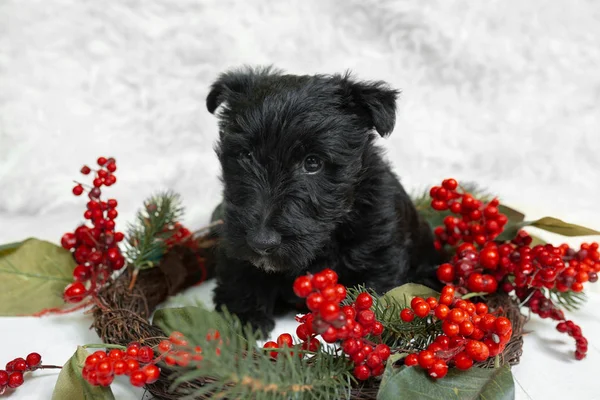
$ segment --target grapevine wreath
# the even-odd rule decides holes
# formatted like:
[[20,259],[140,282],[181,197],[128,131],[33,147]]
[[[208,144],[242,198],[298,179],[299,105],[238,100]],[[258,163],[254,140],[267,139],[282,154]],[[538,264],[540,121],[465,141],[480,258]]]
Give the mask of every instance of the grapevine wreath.
[[[93,327],[104,343],[81,345],[63,367],[44,365],[38,352],[8,362],[0,374],[0,393],[9,393],[22,385],[27,374],[41,368],[61,368],[52,399],[113,399],[110,383],[122,374],[133,386],[144,387],[158,399],[249,398],[418,399],[426,392],[429,398],[514,399],[514,384],[509,366],[519,363],[523,345],[523,327],[529,312],[556,321],[556,329],[575,340],[574,359],[585,359],[588,345],[579,326],[565,317],[563,310],[574,310],[584,302],[584,283],[597,281],[600,262],[598,243],[583,243],[579,249],[548,244],[524,231],[528,225],[567,236],[595,235],[599,232],[550,217],[525,222],[524,215],[476,188],[448,179],[413,200],[434,230],[436,249],[444,254],[447,262],[437,268],[437,277],[445,285],[439,293],[421,285],[406,284],[380,296],[363,287],[346,287],[338,283],[336,272],[326,267],[316,274],[297,277],[292,288],[310,312],[296,315],[297,329],[264,343],[227,310],[211,311],[200,305],[155,310],[166,298],[213,276],[215,251],[219,239],[220,207],[214,211],[211,225],[194,233],[181,224],[183,211],[178,195],[166,191],[150,197],[124,232],[116,225],[118,201],[104,196],[106,189],[117,182],[115,159],[99,157],[96,168],[82,167],[80,173],[91,178],[91,185],[77,182],[72,194],[88,197],[83,223],[61,237],[61,247],[35,239],[0,246],[0,309],[1,315],[44,315],[84,309],[94,315]],[[13,301],[28,291],[30,301]]]

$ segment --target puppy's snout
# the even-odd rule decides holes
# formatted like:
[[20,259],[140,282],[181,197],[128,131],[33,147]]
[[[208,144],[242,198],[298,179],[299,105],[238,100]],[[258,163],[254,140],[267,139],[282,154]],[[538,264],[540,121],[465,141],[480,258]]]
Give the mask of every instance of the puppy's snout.
[[281,243],[281,235],[275,231],[268,228],[264,227],[259,230],[254,232],[248,233],[246,237],[248,245],[256,252],[261,255],[265,255],[269,254],[278,247]]

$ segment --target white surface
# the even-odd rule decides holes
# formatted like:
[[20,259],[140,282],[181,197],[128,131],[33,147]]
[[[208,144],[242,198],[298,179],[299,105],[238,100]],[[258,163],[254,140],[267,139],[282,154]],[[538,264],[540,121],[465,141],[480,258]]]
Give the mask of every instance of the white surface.
[[[600,127],[600,3],[587,0],[475,1],[339,0],[216,0],[146,1],[7,0],[0,2],[0,244],[33,236],[57,242],[63,232],[72,229],[81,218],[82,201],[69,194],[79,167],[101,155],[114,155],[119,162],[118,184],[109,191],[120,203],[119,224],[129,220],[144,198],[156,190],[170,188],[182,194],[187,208],[186,224],[195,229],[205,224],[219,199],[218,166],[212,148],[217,133],[215,119],[205,111],[204,102],[209,84],[221,70],[244,63],[272,63],[296,73],[339,72],[349,68],[365,79],[384,79],[403,90],[396,131],[383,145],[408,189],[422,188],[449,176],[483,183],[509,204],[526,211],[531,218],[548,214],[599,229]],[[573,343],[548,323],[530,323],[536,332],[527,337],[522,364],[515,369],[515,377],[534,400],[564,398],[597,399],[599,321],[597,293],[574,317],[590,340],[589,358],[579,363],[561,357],[573,349]],[[0,319],[0,363],[38,349],[49,363],[61,364],[73,353],[77,344],[98,340],[89,329],[89,317],[75,315],[67,317]],[[16,399],[48,399],[57,373],[31,378],[10,397]],[[120,393],[118,399],[139,398],[141,394]],[[207,296],[207,287],[193,289]],[[547,346],[557,346],[562,353],[552,352]],[[290,330],[280,323],[277,331]],[[518,399],[529,398],[520,390]]]

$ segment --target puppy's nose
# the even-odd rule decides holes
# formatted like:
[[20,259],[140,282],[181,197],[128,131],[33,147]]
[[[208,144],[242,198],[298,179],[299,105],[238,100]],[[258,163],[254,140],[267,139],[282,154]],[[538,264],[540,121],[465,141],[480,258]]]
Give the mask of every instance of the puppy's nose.
[[248,233],[246,238],[248,244],[253,250],[262,255],[266,255],[270,253],[277,247],[281,244],[281,235],[275,231],[271,229],[267,228],[263,228],[258,231],[250,233]]

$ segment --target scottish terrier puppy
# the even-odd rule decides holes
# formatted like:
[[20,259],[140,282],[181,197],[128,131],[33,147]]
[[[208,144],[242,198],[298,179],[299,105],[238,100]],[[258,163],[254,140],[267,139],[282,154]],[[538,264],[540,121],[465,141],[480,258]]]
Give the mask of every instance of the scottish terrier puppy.
[[220,131],[216,151],[222,167],[224,217],[214,299],[217,308],[224,307],[267,335],[274,326],[274,314],[285,304],[290,306],[298,301],[291,288],[296,276],[330,267],[338,273],[340,282],[348,286],[363,284],[381,293],[407,282],[417,282],[435,286],[434,268],[439,262],[439,255],[434,248],[431,230],[418,214],[409,197],[374,143],[374,131],[385,137],[394,129],[397,92],[382,82],[360,82],[347,75],[291,75],[269,68],[247,68],[222,74],[212,86],[207,99],[207,108],[212,114],[222,105],[218,114]]

